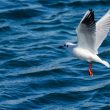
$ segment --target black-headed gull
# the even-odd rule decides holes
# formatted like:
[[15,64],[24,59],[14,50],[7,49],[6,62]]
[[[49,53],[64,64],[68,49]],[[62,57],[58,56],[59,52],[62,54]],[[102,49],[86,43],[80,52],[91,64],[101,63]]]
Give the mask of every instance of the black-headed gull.
[[70,42],[67,42],[62,46],[70,50],[74,56],[75,55],[78,58],[84,60],[85,60],[90,63],[90,65],[88,71],[90,76],[93,76],[92,69],[92,62],[97,62],[103,64],[107,67],[109,68],[110,66],[108,62],[101,59],[98,55],[98,49],[106,37],[109,31],[110,27],[110,10],[97,22],[95,22],[94,17],[94,11],[91,10],[93,9],[91,9],[87,11],[82,19],[79,24],[76,30],[77,34],[78,42],[77,44],[74,44]]

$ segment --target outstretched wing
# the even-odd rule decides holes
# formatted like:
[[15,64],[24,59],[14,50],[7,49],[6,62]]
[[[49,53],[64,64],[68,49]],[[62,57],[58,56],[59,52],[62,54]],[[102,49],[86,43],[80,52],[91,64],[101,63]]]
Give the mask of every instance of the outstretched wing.
[[108,33],[110,28],[110,9],[96,24],[96,45],[95,47],[97,50],[107,36]]
[[85,48],[83,49],[88,49],[90,51],[95,54],[96,52],[95,47],[96,33],[96,24],[94,18],[94,11],[92,11],[91,9],[87,11],[84,16],[80,22],[80,23],[77,28],[76,33],[77,31],[78,43],[78,47]]

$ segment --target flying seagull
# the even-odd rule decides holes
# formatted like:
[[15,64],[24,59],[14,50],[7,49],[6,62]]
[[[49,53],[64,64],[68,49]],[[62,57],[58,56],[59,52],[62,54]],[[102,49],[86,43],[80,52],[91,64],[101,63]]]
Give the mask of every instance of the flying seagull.
[[78,41],[78,43],[76,44],[69,42],[67,42],[62,46],[59,47],[64,47],[71,51],[73,55],[82,60],[84,60],[90,63],[88,70],[90,76],[93,76],[92,67],[92,62],[97,62],[102,64],[109,68],[110,66],[110,64],[106,61],[101,59],[98,55],[98,49],[104,40],[106,38],[110,28],[110,9],[99,21],[95,22],[94,11],[91,9],[87,11],[82,19],[79,24],[76,30]]

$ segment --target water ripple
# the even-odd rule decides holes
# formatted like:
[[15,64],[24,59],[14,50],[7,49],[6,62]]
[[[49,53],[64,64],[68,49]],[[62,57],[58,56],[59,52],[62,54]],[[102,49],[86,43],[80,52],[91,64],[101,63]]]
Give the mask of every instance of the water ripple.
[[[110,109],[110,92],[109,94],[110,86],[110,73],[109,69],[102,65],[97,63],[93,63],[93,71],[94,75],[91,79],[88,74],[88,63],[77,59],[70,55],[66,50],[57,48],[59,45],[63,45],[65,41],[71,41],[75,42],[77,41],[75,29],[80,21],[86,10],[92,7],[95,12],[96,16],[96,20],[103,16],[105,12],[109,9],[110,1],[92,0],[84,0],[80,1],[76,0],[59,0],[55,1],[49,0],[32,0],[34,1],[26,0],[1,0],[0,3],[1,4],[0,9],[0,58],[0,110],[16,110],[20,109],[25,110],[71,110],[105,110]],[[109,61],[110,51],[109,46],[110,36],[109,34],[107,38],[104,42],[101,47],[99,56],[105,60]]]

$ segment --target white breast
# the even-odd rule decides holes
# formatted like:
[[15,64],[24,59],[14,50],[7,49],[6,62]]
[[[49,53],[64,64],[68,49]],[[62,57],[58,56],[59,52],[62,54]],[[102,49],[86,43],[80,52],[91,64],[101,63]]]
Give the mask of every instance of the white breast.
[[81,48],[77,47],[73,49],[73,53],[77,58],[88,61],[89,62],[93,61],[94,54],[93,54],[88,50]]

